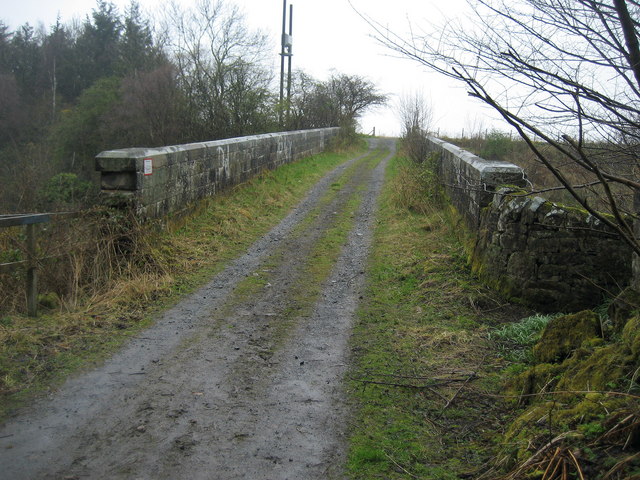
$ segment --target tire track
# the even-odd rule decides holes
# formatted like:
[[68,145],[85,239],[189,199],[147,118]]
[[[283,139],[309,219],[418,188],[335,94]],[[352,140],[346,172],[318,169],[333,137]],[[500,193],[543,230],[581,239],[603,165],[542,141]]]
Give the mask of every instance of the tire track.
[[[373,169],[366,155],[350,160],[326,176],[287,218],[199,291],[164,314],[153,327],[136,339],[102,367],[68,382],[51,400],[39,403],[19,417],[7,422],[0,431],[0,462],[7,478],[122,478],[267,479],[340,477],[344,454],[343,437],[346,411],[341,382],[346,367],[348,335],[364,279],[365,262],[369,247],[376,200],[381,187],[387,157]],[[352,227],[329,275],[320,285],[313,269],[315,247],[345,220]],[[372,147],[393,147],[393,141],[378,140]],[[344,175],[342,187],[332,195],[331,188]],[[349,207],[358,204],[356,213],[349,213]],[[239,284],[247,287],[241,295]]]

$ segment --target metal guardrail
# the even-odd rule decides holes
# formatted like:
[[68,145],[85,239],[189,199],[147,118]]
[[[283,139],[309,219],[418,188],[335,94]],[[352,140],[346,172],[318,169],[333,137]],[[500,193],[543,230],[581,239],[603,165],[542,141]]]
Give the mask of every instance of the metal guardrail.
[[21,266],[26,266],[27,278],[26,282],[27,296],[27,311],[29,316],[37,316],[37,309],[38,305],[37,296],[37,268],[36,247],[37,243],[35,227],[37,224],[50,222],[51,218],[51,214],[18,214],[14,215],[0,215],[0,228],[4,228],[18,226],[25,226],[26,232],[27,260],[0,264],[0,273],[10,272]]

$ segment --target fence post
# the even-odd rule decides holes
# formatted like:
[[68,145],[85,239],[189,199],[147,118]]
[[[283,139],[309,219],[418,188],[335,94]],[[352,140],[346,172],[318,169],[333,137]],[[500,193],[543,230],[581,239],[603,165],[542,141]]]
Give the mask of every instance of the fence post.
[[36,257],[36,243],[35,230],[36,224],[26,224],[27,248],[27,309],[28,315],[33,317],[37,316],[37,309],[38,305],[37,294],[37,280]]

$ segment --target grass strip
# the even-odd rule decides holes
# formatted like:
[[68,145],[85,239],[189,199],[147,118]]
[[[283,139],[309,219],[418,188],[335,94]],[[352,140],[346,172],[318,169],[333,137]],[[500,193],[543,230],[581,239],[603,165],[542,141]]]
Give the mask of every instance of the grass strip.
[[490,456],[493,433],[499,430],[504,411],[501,405],[482,394],[499,390],[501,360],[492,353],[487,338],[488,328],[502,321],[501,315],[512,318],[495,306],[502,304],[472,278],[466,264],[464,229],[458,217],[441,199],[430,175],[424,173],[425,165],[417,165],[396,156],[389,165],[386,184],[382,194],[372,254],[369,262],[367,291],[352,338],[353,366],[349,376],[349,389],[356,413],[351,429],[347,470],[353,479],[402,478],[456,479],[475,472]]
[[[388,152],[376,151],[362,159],[346,171],[337,182],[341,185],[340,189],[332,189],[320,202],[326,207],[337,197],[341,189],[345,189],[348,196],[332,217],[329,225],[312,247],[302,266],[300,276],[296,278],[288,292],[289,301],[283,311],[278,312],[278,321],[273,324],[269,334],[273,344],[269,346],[274,350],[282,345],[287,333],[293,332],[292,327],[296,321],[309,315],[321,293],[325,282],[331,273],[340,255],[355,222],[355,217],[362,200],[362,193],[366,185],[361,184],[351,192],[353,183],[358,183],[358,179],[349,178],[359,173],[358,165],[371,172]],[[223,310],[221,316],[228,315],[234,307],[242,303],[250,297],[256,297],[271,283],[275,281],[271,276],[286,255],[291,255],[289,251],[282,250],[273,254],[259,270],[238,284],[232,297]],[[315,208],[294,230],[293,235],[302,236],[307,229],[313,229],[313,219],[318,216],[319,210]]]

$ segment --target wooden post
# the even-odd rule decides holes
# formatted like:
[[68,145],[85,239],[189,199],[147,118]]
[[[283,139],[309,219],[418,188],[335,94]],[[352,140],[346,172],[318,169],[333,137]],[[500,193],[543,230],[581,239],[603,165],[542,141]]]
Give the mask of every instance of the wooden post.
[[38,293],[37,286],[37,276],[36,223],[45,223],[50,221],[50,214],[12,214],[6,215],[0,214],[0,228],[19,226],[24,225],[26,229],[27,257],[26,261],[22,261],[5,264],[0,264],[0,269],[12,271],[14,266],[26,264],[27,272],[26,284],[27,292],[27,312],[29,316],[37,316],[37,308],[38,304],[37,297]]
[[37,316],[37,309],[38,305],[37,294],[37,281],[36,258],[36,249],[35,224],[26,224],[27,248],[27,309],[28,315],[33,317]]

